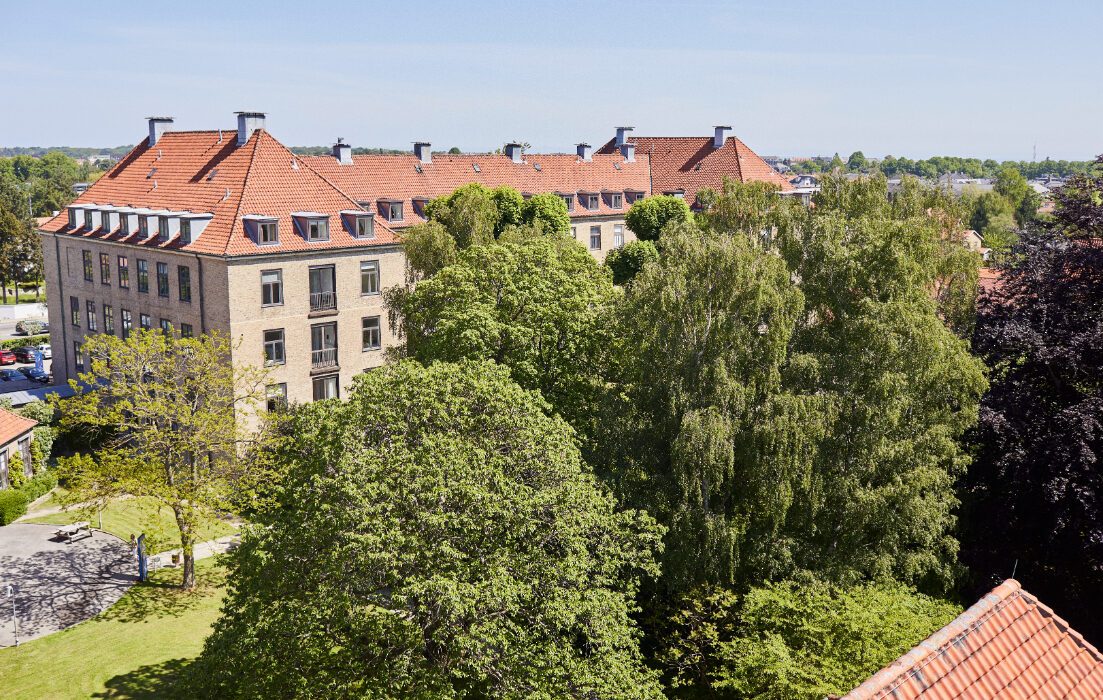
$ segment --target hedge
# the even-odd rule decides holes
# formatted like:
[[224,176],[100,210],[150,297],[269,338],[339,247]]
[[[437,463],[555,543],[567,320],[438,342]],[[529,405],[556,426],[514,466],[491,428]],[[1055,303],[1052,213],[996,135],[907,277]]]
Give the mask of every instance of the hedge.
[[0,490],[0,525],[6,525],[11,523],[21,517],[26,513],[28,501],[27,495],[21,490],[13,489]]
[[55,471],[42,471],[27,480],[18,490],[22,492],[26,497],[28,503],[38,498],[47,493],[57,485],[58,480]]
[[29,336],[20,338],[16,338],[0,341],[0,349],[12,349],[25,346],[34,346],[45,343],[49,343],[50,339],[49,335],[38,335],[36,336]]

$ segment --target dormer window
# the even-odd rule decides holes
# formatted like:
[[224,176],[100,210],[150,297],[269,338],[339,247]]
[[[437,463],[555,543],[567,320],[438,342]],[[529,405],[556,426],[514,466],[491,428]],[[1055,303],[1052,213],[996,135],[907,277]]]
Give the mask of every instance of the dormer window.
[[149,217],[143,216],[139,218],[139,232],[142,238],[145,238],[149,236]]
[[185,240],[190,240],[191,232],[191,221],[187,219],[182,219],[180,223],[180,230],[181,238]]
[[355,221],[357,238],[374,238],[374,224],[373,217],[369,216],[358,216]]
[[328,221],[322,220],[312,220],[308,222],[307,235],[307,239],[311,241],[324,241],[329,239]]
[[600,198],[598,194],[587,194],[580,195],[581,200],[584,204],[586,209],[591,210],[597,210],[599,207],[599,200]]
[[92,229],[93,225],[93,216],[91,210],[86,210],[84,213],[84,228],[88,229]]
[[291,216],[293,217],[298,232],[309,242],[322,242],[330,240],[329,227],[329,215],[313,212],[292,212]]
[[77,228],[77,213],[75,209],[71,208],[68,211],[68,224],[70,228]]
[[623,208],[623,193],[611,193],[610,196],[610,207],[616,209]]
[[396,200],[380,200],[378,210],[387,221],[399,221],[403,220],[403,205],[402,201]]
[[120,235],[124,237],[130,235],[130,215],[124,212],[120,216]]
[[563,200],[567,208],[568,212],[573,211],[574,203],[574,196],[569,194],[560,194],[560,196]]
[[258,230],[258,240],[261,245],[274,245],[279,243],[278,226],[278,222],[274,220],[259,223]]
[[169,221],[167,216],[158,216],[158,238],[162,241],[168,241],[170,234]]
[[626,198],[629,205],[644,198],[645,193],[641,191],[626,191]]
[[429,203],[429,199],[426,197],[417,197],[412,200],[415,214],[423,218],[427,218],[425,214],[426,209]]

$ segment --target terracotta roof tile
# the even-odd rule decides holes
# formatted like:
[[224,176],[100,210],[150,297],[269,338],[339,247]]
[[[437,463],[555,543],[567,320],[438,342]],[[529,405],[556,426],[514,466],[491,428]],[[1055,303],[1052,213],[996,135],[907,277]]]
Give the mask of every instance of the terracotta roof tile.
[[38,424],[35,420],[23,417],[8,410],[0,409],[0,445],[5,445],[18,438],[28,431],[34,428]]
[[[741,182],[763,181],[777,185],[783,191],[793,190],[793,186],[744,143],[734,136],[728,138],[720,149],[714,147],[713,137],[640,137],[628,136],[629,142],[635,144],[637,158],[649,158],[652,172],[652,186],[655,193],[683,190],[688,204],[696,205],[696,192],[706,188],[721,190],[725,177]],[[614,138],[597,150],[601,154],[618,152]]]
[[[377,216],[374,240],[358,240],[343,229],[338,211],[359,209],[355,200],[260,128],[242,146],[236,146],[236,131],[172,131],[164,133],[152,149],[145,139],[75,200],[73,204],[90,204],[214,214],[211,221],[195,241],[185,245],[176,238],[163,243],[155,236],[139,241],[137,231],[128,238],[134,245],[230,256],[294,250],[389,244],[397,241],[392,230]],[[330,241],[309,242],[295,232],[290,214],[297,211],[313,211],[330,215]],[[241,217],[247,214],[271,215],[279,218],[279,245],[259,247],[246,233]],[[118,231],[70,229],[66,211],[42,225],[40,230],[93,238],[121,240]]]
[[611,208],[611,198],[601,196],[597,210],[585,209],[577,199],[578,192],[590,193],[635,191],[651,194],[649,166],[646,156],[627,163],[620,155],[594,155],[592,161],[584,161],[574,154],[525,154],[521,163],[515,163],[508,156],[497,154],[433,154],[431,163],[422,163],[413,155],[366,154],[353,156],[351,164],[342,165],[335,157],[328,155],[304,157],[311,167],[358,200],[374,206],[379,201],[403,201],[403,221],[391,225],[405,226],[423,222],[425,218],[413,207],[413,200],[420,197],[430,199],[449,194],[463,185],[476,182],[492,188],[505,185],[524,193],[576,193],[573,209],[569,211],[571,218],[623,214],[630,204],[624,200],[620,208]]
[[1103,697],[1103,655],[1050,609],[1020,587],[1017,581],[1009,579],[948,625],[845,696],[841,700],[948,700],[962,698],[1043,698],[1060,697],[1075,700]]

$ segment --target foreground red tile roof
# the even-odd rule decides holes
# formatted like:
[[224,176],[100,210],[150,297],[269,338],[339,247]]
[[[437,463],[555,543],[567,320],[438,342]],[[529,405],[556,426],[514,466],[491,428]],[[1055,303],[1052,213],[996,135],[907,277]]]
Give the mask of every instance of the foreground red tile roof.
[[[720,191],[725,177],[743,183],[756,181],[769,182],[784,191],[792,190],[793,186],[744,143],[734,136],[728,137],[722,147],[715,148],[713,137],[642,137],[628,136],[627,140],[635,145],[637,159],[650,158],[653,191],[657,194],[684,191],[686,201],[693,207],[696,203],[696,193],[703,189],[710,188]],[[612,139],[596,152],[605,154],[617,152],[616,140]]]
[[15,440],[32,429],[37,425],[36,421],[16,414],[8,410],[0,409],[0,445],[5,445]]
[[1009,699],[1042,698],[1094,699],[1103,697],[1103,655],[1049,608],[1023,589],[1017,581],[1008,579],[956,619],[889,666],[846,695],[842,700],[946,700],[956,698],[998,698]]
[[[295,155],[263,129],[257,129],[241,147],[236,144],[237,130],[213,131],[167,131],[151,149],[145,139],[84,192],[72,204],[90,204],[214,214],[211,221],[195,241],[184,245],[178,237],[163,243],[153,236],[141,241],[136,231],[124,239],[118,231],[70,229],[65,210],[39,228],[44,231],[111,240],[126,240],[137,246],[186,250],[192,252],[231,256],[295,250],[390,244],[397,240],[385,222],[376,217],[374,240],[358,240],[342,228],[339,211],[361,209],[353,199]],[[330,216],[330,241],[309,242],[294,233],[291,212],[316,212]],[[250,214],[272,216],[279,218],[280,244],[261,247],[247,235],[241,217]]]
[[502,154],[433,154],[430,163],[422,163],[413,155],[364,154],[352,156],[352,164],[342,164],[332,155],[303,157],[311,167],[358,200],[374,209],[379,201],[402,201],[404,219],[400,222],[392,222],[392,226],[407,226],[425,221],[414,201],[420,198],[428,200],[447,194],[468,183],[479,183],[491,188],[509,186],[524,194],[555,193],[576,195],[573,207],[569,212],[572,218],[624,214],[630,204],[625,198],[620,208],[611,208],[611,197],[600,196],[597,210],[586,209],[578,198],[580,192],[595,194],[631,191],[651,194],[648,162],[646,157],[628,163],[620,154],[594,155],[591,161],[586,161],[573,154],[526,154],[519,164]]

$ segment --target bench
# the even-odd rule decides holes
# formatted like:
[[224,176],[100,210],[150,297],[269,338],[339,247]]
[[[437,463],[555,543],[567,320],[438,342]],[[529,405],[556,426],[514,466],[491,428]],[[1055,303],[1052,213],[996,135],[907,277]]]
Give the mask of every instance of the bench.
[[55,536],[63,541],[70,542],[86,537],[92,537],[92,532],[90,526],[90,522],[85,521],[81,521],[68,525],[62,526],[55,532]]

